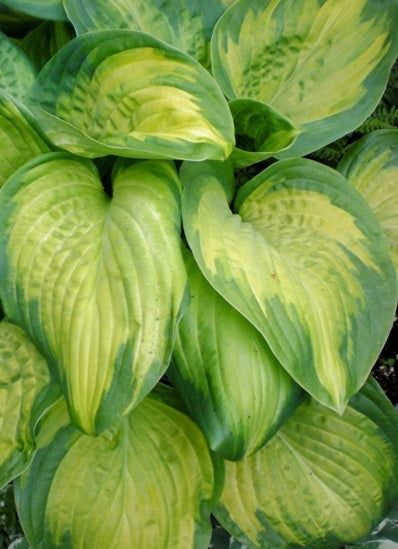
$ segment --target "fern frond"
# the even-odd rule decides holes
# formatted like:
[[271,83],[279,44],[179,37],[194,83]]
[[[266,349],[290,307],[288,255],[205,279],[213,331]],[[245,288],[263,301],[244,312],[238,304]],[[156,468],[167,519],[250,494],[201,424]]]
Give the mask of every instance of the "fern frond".
[[375,110],[370,116],[356,131],[358,134],[363,135],[372,131],[383,129],[394,129],[398,128],[398,107],[394,105],[395,106],[389,106],[386,102],[382,101]]

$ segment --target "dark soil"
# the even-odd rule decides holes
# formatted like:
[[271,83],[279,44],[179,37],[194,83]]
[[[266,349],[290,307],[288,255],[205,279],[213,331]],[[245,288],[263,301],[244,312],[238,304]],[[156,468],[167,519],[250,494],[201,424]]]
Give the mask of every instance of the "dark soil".
[[387,341],[372,371],[372,375],[376,379],[383,389],[387,396],[396,407],[398,407],[398,322],[397,318],[398,314],[398,309],[397,311],[394,324]]

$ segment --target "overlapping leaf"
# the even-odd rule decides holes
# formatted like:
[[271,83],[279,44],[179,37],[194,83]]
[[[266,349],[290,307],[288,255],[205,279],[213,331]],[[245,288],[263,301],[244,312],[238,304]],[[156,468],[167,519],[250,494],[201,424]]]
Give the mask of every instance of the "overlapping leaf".
[[232,154],[231,159],[236,167],[245,167],[264,160],[273,156],[278,153],[291,147],[300,131],[288,119],[283,116],[275,109],[263,103],[250,99],[237,99],[230,101],[229,105],[234,119],[236,138],[236,146]]
[[[377,395],[374,400],[370,395],[375,392],[371,387],[359,412],[357,405],[349,405],[341,417],[312,400],[300,406],[265,447],[255,454],[237,463],[226,462],[226,482],[217,516],[228,530],[251,548],[285,548],[289,547],[338,548],[371,532],[374,527],[389,511],[398,496],[398,450],[396,444],[398,428],[398,415],[387,398]],[[380,422],[380,416],[387,418],[391,428],[386,432],[386,421]]]
[[0,254],[2,297],[7,314],[28,332],[49,360],[60,379],[72,417],[79,426],[88,433],[98,432],[136,405],[153,387],[168,365],[174,340],[175,326],[180,314],[186,285],[186,274],[180,251],[179,181],[173,165],[160,161],[139,162],[131,165],[121,163],[113,176],[113,198],[106,196],[93,163],[53,152],[25,165],[3,186],[0,206],[2,210]]
[[395,0],[386,0],[382,5],[376,0],[272,0],[239,0],[226,10],[216,25],[212,39],[212,59],[213,73],[228,98],[249,98],[271,105],[303,130],[294,145],[283,155],[294,156],[307,154],[334,140],[359,126],[374,109],[379,101],[386,86],[390,69],[398,53],[398,7]]
[[0,91],[0,185],[1,187],[9,176],[27,161],[39,155],[50,151],[49,147],[42,138],[34,127],[34,123],[28,113],[19,108],[4,94]]
[[77,0],[65,0],[65,8],[78,33],[113,28],[129,28],[133,30],[141,30],[177,47],[194,57],[208,69],[210,65],[209,51],[211,33],[216,22],[226,8],[222,0],[200,0],[194,3],[187,0],[113,0],[109,1],[87,0],[83,3]]
[[59,21],[66,21],[67,17],[64,9],[62,0],[36,0],[32,1],[28,0],[2,0],[2,4],[20,12],[42,19],[45,19]]
[[4,34],[0,32],[0,92],[5,92],[11,96],[18,100],[22,100],[36,77],[36,70],[33,64],[21,48],[14,43]]
[[[204,437],[197,426],[185,415],[168,404],[150,395],[127,417],[117,426],[96,437],[89,437],[71,426],[61,428],[53,439],[53,419],[50,414],[44,424],[38,440],[40,448],[29,471],[21,477],[17,491],[17,505],[22,524],[30,545],[36,549],[51,547],[71,547],[81,549],[88,547],[151,548],[172,547],[178,549],[207,547],[211,531],[209,516],[210,510],[219,494],[222,477],[211,457]],[[59,426],[59,417],[54,419]]]
[[354,186],[365,198],[374,212],[380,223],[388,243],[392,259],[398,273],[398,130],[379,130],[366,135],[354,144],[339,164],[338,169]]
[[40,69],[65,45],[74,38],[75,34],[72,25],[63,21],[44,21],[32,30],[21,40],[20,45],[33,62],[38,69]]
[[29,463],[34,448],[33,429],[35,423],[43,412],[59,397],[56,387],[50,389],[50,374],[45,360],[22,330],[4,319],[0,324],[0,487],[4,486],[23,471]]
[[362,386],[389,332],[393,319],[396,300],[395,274],[380,226],[366,202],[341,175],[327,167],[309,160],[299,159],[281,161],[269,167],[241,188],[235,201],[236,215],[229,209],[225,187],[230,191],[231,182],[224,166],[219,163],[185,164],[181,171],[184,184],[183,213],[185,233],[200,269],[217,291],[250,321],[264,336],[273,352],[292,377],[316,399],[325,405],[341,412],[352,395]]
[[192,256],[187,254],[186,260],[191,296],[190,306],[179,324],[178,335],[173,353],[174,365],[167,372],[192,415],[208,439],[210,447],[225,458],[236,460],[255,451],[267,441],[296,406],[300,392],[297,386],[277,361],[260,333],[210,286],[200,272]]
[[136,158],[174,158],[198,160],[208,158],[223,159],[230,155],[234,140],[233,121],[225,99],[209,73],[188,55],[144,33],[125,30],[111,30],[84,34],[71,41],[44,67],[33,87],[31,95],[32,109],[43,129],[55,144],[71,152],[85,156],[96,157],[111,154]]
[[359,412],[367,416],[383,431],[390,442],[394,445],[398,453],[398,431],[396,427],[397,417],[397,412],[390,404],[386,397],[386,395],[380,386],[374,378],[370,376],[366,383],[362,388],[360,392],[356,393],[350,400],[350,406]]

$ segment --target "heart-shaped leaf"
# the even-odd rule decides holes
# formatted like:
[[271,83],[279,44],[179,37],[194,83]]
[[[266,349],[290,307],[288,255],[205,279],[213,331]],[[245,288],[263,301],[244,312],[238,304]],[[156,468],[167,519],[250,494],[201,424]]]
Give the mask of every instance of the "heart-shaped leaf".
[[84,4],[78,0],[64,0],[66,11],[78,34],[90,31],[101,30],[113,28],[126,28],[142,31],[152,35],[159,39],[171,44],[188,53],[206,67],[210,68],[210,39],[214,25],[225,9],[224,3],[220,0],[201,0],[197,2],[191,2],[187,0],[114,0],[107,1],[101,0],[85,0]]
[[[367,398],[369,405],[358,411],[357,406],[349,405],[341,417],[312,400],[298,408],[265,447],[253,455],[239,462],[226,462],[226,480],[224,490],[216,516],[228,530],[251,548],[272,549],[276,548],[303,547],[337,549],[370,533],[391,508],[398,495],[398,449],[396,445],[396,434],[398,430],[398,415],[389,401],[378,396],[375,401]],[[396,431],[392,440],[380,426],[379,415],[387,415],[392,429]],[[377,409],[376,421],[372,418]]]
[[31,91],[32,110],[48,136],[56,145],[81,156],[97,157],[111,154],[136,158],[173,158],[199,160],[210,158],[223,160],[231,153],[234,141],[234,130],[232,117],[225,99],[211,75],[190,56],[142,32],[115,29],[110,31],[98,31],[80,35],[59,51],[40,73]]
[[315,150],[356,128],[369,116],[379,102],[387,83],[390,69],[398,53],[398,7],[395,0],[384,0],[381,7],[379,0],[239,0],[223,13],[214,30],[211,47],[213,73],[227,97],[253,99],[274,107],[302,130],[294,145],[279,156],[300,156]]
[[271,437],[297,404],[301,391],[277,361],[260,333],[210,286],[200,272],[191,254],[186,253],[186,262],[191,298],[191,302],[179,325],[178,335],[173,353],[174,364],[168,371],[168,375],[184,401],[190,413],[207,437],[210,447],[226,459],[235,460],[258,449]]
[[46,419],[38,438],[39,449],[29,470],[21,478],[16,491],[17,506],[22,525],[30,545],[36,549],[51,547],[117,547],[121,549],[141,548],[160,548],[191,549],[208,546],[211,530],[209,513],[222,488],[223,475],[218,462],[210,454],[205,438],[196,425],[184,414],[156,398],[148,396],[132,413],[113,428],[96,437],[86,436],[72,426],[61,427],[53,439],[53,433],[61,421],[55,417],[55,429],[51,413]]
[[201,271],[218,292],[256,326],[266,339],[272,351],[293,378],[316,399],[325,405],[342,412],[349,399],[364,383],[389,333],[395,312],[396,296],[395,272],[379,225],[367,203],[339,173],[325,166],[309,160],[299,159],[276,162],[241,188],[235,201],[236,215],[230,211],[224,186],[230,185],[224,166],[220,163],[184,164],[181,173],[184,184],[183,213],[185,234]]
[[34,447],[33,432],[35,424],[43,413],[60,397],[60,392],[56,385],[53,381],[50,388],[50,374],[45,360],[27,336],[20,328],[4,319],[0,324],[0,488],[5,485],[21,473],[29,465]]
[[113,197],[106,196],[94,164],[61,153],[50,153],[27,164],[6,182],[2,190],[1,201],[0,285],[5,309],[9,317],[25,329],[42,350],[59,377],[73,420],[87,433],[99,432],[139,402],[153,387],[167,367],[173,346],[176,323],[180,315],[186,282],[186,274],[180,250],[180,225],[179,182],[174,166],[164,161],[139,162],[131,165],[122,162],[115,171],[113,179]]
[[19,107],[8,97],[4,93],[0,92],[0,185],[1,187],[9,176],[27,161],[37,156],[50,151],[48,146],[39,134],[34,127],[34,122],[26,111]]
[[337,168],[354,186],[368,202],[380,223],[388,243],[392,259],[398,274],[398,130],[379,130],[367,134],[352,146]]

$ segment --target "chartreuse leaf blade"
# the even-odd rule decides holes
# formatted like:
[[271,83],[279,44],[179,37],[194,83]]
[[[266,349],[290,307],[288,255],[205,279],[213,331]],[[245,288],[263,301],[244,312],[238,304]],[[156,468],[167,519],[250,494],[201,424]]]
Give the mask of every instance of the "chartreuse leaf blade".
[[303,130],[294,144],[283,156],[303,155],[315,150],[356,128],[369,116],[379,102],[387,82],[390,69],[397,55],[398,41],[396,30],[398,22],[398,8],[395,0],[383,1],[382,10],[379,0],[359,0],[355,2],[348,0],[239,0],[226,10],[216,25],[212,39],[212,60],[213,74],[228,98],[248,98],[263,102],[275,108]]
[[50,151],[49,147],[40,135],[35,127],[31,117],[14,103],[6,94],[0,92],[0,185],[1,187],[9,176],[27,161],[37,156]]
[[241,188],[234,203],[238,214],[231,213],[224,188],[230,184],[225,169],[218,163],[185,164],[181,172],[184,185],[183,212],[185,234],[199,267],[212,286],[259,330],[282,365],[302,387],[323,404],[341,412],[350,398],[362,386],[388,335],[393,319],[396,300],[395,274],[380,227],[366,202],[338,172],[310,160],[299,159],[282,161],[269,167]]
[[120,163],[113,176],[113,197],[106,196],[94,164],[62,153],[53,153],[39,158],[27,164],[8,180],[2,191],[1,250],[2,296],[5,309],[11,318],[28,332],[46,356],[59,377],[73,420],[88,433],[98,432],[134,406],[150,391],[164,372],[170,359],[176,326],[183,304],[186,282],[186,274],[180,250],[180,227],[179,182],[174,166],[163,161],[139,162],[135,164]]
[[[220,464],[210,454],[205,438],[199,429],[187,416],[170,405],[148,396],[133,412],[116,425],[97,437],[86,436],[71,425],[59,429],[54,438],[47,436],[45,431],[52,428],[52,416],[47,418],[38,437],[39,449],[29,471],[24,474],[17,486],[16,499],[21,522],[28,540],[35,549],[60,546],[74,548],[117,546],[121,548],[175,547],[180,549],[207,547],[211,532],[209,514],[222,488],[223,472]],[[43,443],[40,436],[46,436],[47,440]],[[56,417],[56,429],[60,422]]]
[[363,137],[352,146],[337,168],[354,186],[368,202],[380,223],[388,243],[390,253],[396,270],[398,273],[398,130],[377,130]]
[[50,391],[50,374],[45,360],[24,332],[20,328],[4,319],[0,324],[0,487],[5,485],[21,473],[29,464],[34,449],[33,428],[40,416],[59,396],[56,390]]
[[138,158],[174,158],[198,160],[208,158],[225,159],[232,150],[234,139],[233,121],[225,99],[211,75],[188,55],[144,33],[116,29],[111,31],[98,31],[78,36],[58,52],[40,73],[31,91],[32,110],[49,137],[55,144],[69,151],[83,156],[96,157],[110,154]]
[[13,42],[4,34],[0,31],[0,92],[4,92],[17,100],[21,101],[32,84],[36,77],[37,71],[33,64],[25,53],[18,45]]
[[211,448],[225,458],[235,460],[258,449],[271,437],[297,404],[300,391],[298,387],[277,361],[260,333],[210,286],[199,270],[191,254],[186,253],[186,261],[191,298],[191,302],[178,327],[178,334],[173,353],[173,363],[168,374],[190,413],[206,436]]
[[35,0],[33,3],[29,0],[2,0],[2,4],[20,12],[42,19],[60,21],[67,21],[68,19],[64,9],[62,0]]
[[[216,516],[229,531],[252,548],[270,548],[304,547],[336,549],[368,534],[390,510],[398,495],[398,457],[396,444],[373,419],[373,411],[368,415],[350,404],[341,416],[311,400],[299,407],[266,446],[253,455],[239,462],[226,462],[226,482]],[[377,403],[382,414],[387,407],[396,432],[398,427],[398,418],[391,405],[384,396],[384,403]]]
[[83,4],[76,0],[64,0],[66,11],[78,34],[98,30],[103,30],[113,28],[126,28],[145,32],[157,38],[175,46],[195,58],[208,69],[210,65],[210,39],[214,25],[226,8],[222,0],[202,0],[198,2],[191,2],[187,0],[113,0],[106,2],[99,2],[95,0],[87,0]]

